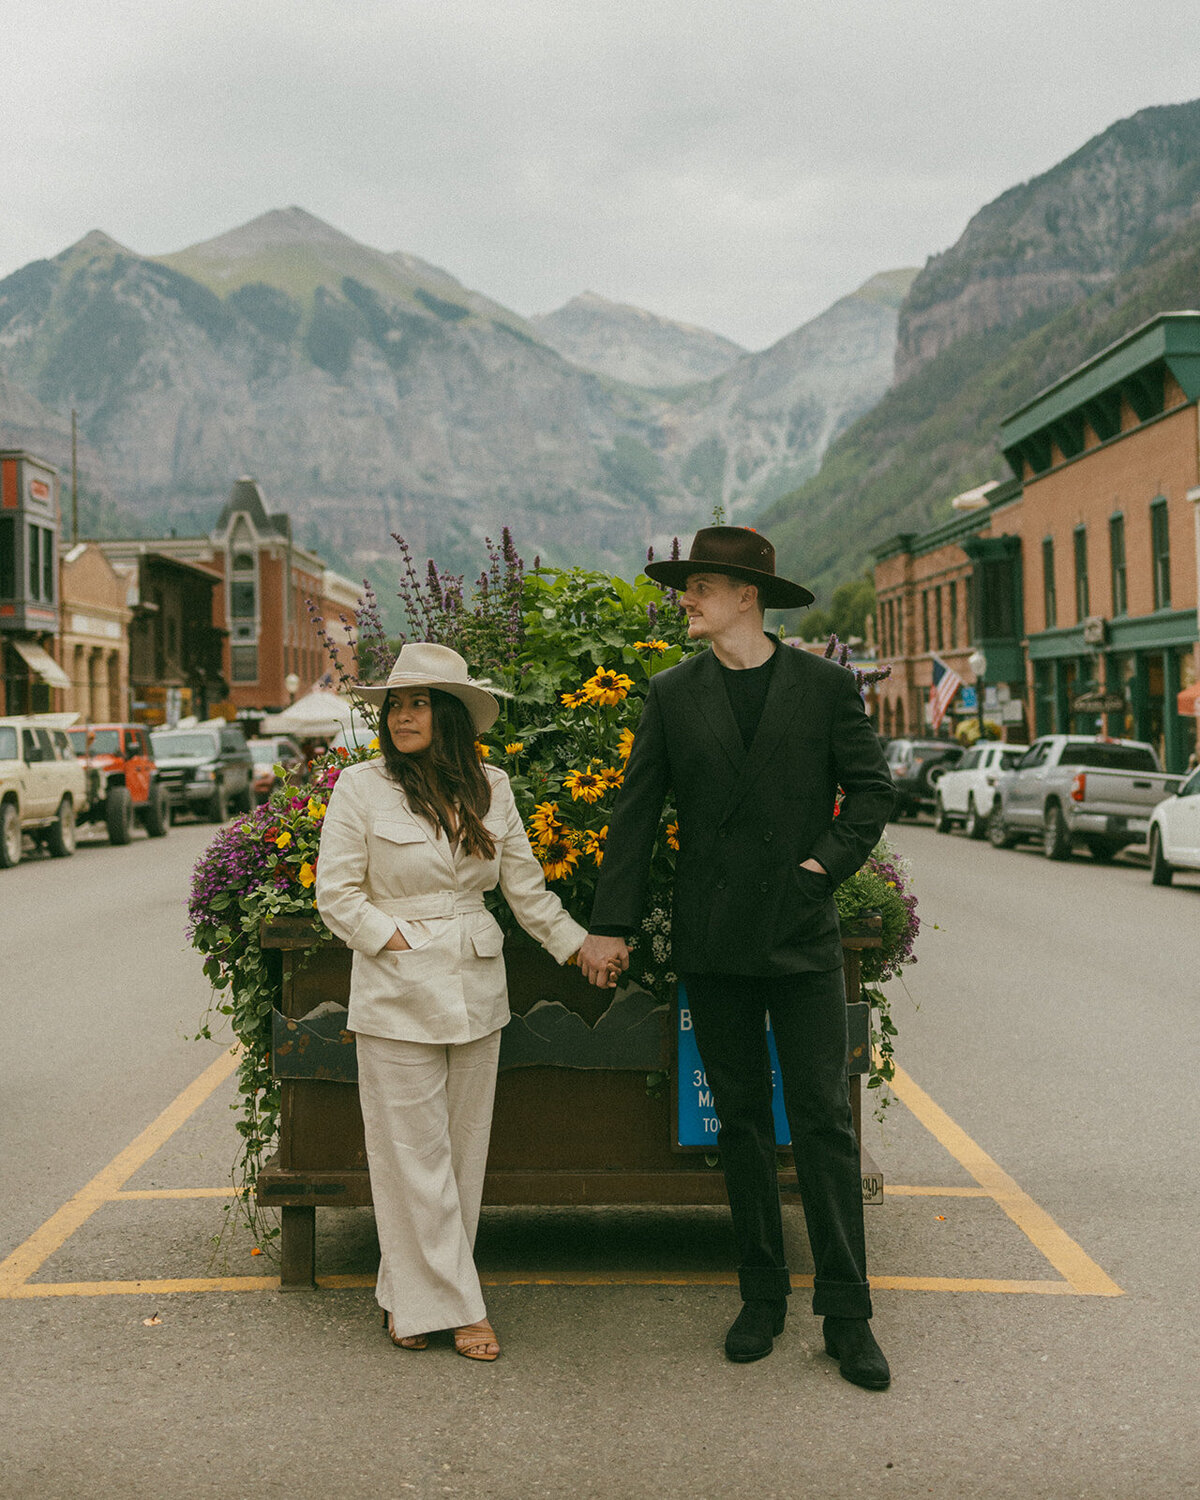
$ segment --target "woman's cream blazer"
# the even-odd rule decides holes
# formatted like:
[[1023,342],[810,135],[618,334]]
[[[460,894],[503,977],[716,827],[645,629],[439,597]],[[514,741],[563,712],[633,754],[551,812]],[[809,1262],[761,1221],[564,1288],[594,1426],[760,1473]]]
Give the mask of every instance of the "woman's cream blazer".
[[[436,1044],[466,1043],[495,1031],[509,1019],[502,930],[484,905],[483,893],[499,886],[518,923],[561,964],[580,948],[587,931],[566,913],[558,897],[546,889],[542,868],[531,849],[506,774],[491,766],[484,767],[491,789],[491,805],[484,822],[496,841],[496,855],[490,861],[451,850],[445,835],[414,814],[403,791],[386,777],[381,759],[350,766],[340,775],[330,798],[321,836],[315,890],[317,906],[326,925],[354,950],[347,1029],[376,1036]],[[409,951],[388,950],[383,946],[398,928],[410,946]]]

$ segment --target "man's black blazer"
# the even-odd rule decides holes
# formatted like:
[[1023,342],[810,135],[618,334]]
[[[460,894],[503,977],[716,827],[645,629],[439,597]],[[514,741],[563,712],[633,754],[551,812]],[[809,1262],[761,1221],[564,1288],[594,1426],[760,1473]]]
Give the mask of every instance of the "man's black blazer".
[[[637,931],[644,912],[649,864],[667,792],[673,792],[680,827],[672,915],[673,963],[679,973],[781,974],[838,968],[842,959],[832,889],[863,865],[893,809],[895,792],[879,741],[848,669],[810,653],[779,644],[759,727],[749,750],[743,745],[715,655],[708,649],[653,677],[610,826],[591,919],[592,929]],[[829,878],[799,867],[810,856],[824,866]],[[845,791],[839,816],[833,816],[838,785]]]

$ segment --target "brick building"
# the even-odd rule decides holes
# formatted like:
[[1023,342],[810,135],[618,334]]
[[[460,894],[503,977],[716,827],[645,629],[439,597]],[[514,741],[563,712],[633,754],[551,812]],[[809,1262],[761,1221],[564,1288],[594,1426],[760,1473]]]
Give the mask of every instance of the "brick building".
[[[1009,739],[1049,732],[1106,732],[1155,742],[1169,770],[1182,770],[1197,743],[1200,664],[1196,608],[1200,542],[1200,312],[1160,314],[1050,387],[1003,422],[1000,441],[1015,478],[974,496],[980,506],[921,536],[901,535],[876,552],[877,630],[882,658],[893,662],[893,680],[880,686],[882,734],[924,733],[934,651],[971,684],[967,657],[977,645],[987,657],[988,716],[1005,720]],[[967,712],[959,699],[949,723]]]
[[[169,564],[213,583],[211,614],[206,625],[217,634],[205,641],[204,668],[209,682],[206,711],[255,716],[256,711],[277,711],[318,682],[330,667],[306,606],[310,599],[331,633],[346,639],[339,617],[355,623],[359,590],[348,580],[326,568],[320,556],[294,543],[287,514],[268,514],[257,480],[246,477],[237,480],[210,536],[106,541],[101,546],[114,565],[143,568],[142,604],[155,604],[154,584],[145,577],[144,558],[154,557],[160,586]],[[187,636],[180,614],[175,641],[171,637],[171,615],[162,611],[160,590],[157,625],[149,631],[159,657],[182,671],[186,665],[178,657]],[[212,651],[219,650],[224,699],[217,701]],[[294,675],[300,686],[289,692],[288,680]],[[342,660],[353,671],[348,649]],[[173,608],[184,607],[179,596]]]
[[53,696],[71,684],[52,654],[60,623],[60,586],[58,562],[59,508],[59,481],[56,469],[20,449],[0,451],[0,715],[50,711],[56,706]]
[[[1022,487],[1013,480],[958,497],[964,508],[949,521],[925,534],[900,534],[876,552],[874,574],[877,597],[875,628],[880,659],[892,667],[891,677],[878,684],[878,731],[886,738],[932,734],[928,709],[935,654],[972,687],[976,684],[967,659],[978,646],[986,654],[986,715],[1002,724],[1007,738],[1023,741],[1027,727],[1024,703],[1025,669],[1022,636],[1019,519]],[[948,734],[957,719],[975,716],[960,700],[939,731]]]
[[[1200,312],[1160,314],[1046,390],[1001,424],[1001,446],[1023,485],[1023,577],[1029,696],[1037,732],[1108,732],[1154,742],[1169,770],[1182,770],[1196,742],[1196,721],[1180,714],[1180,696],[1197,678],[1197,552],[1192,494],[1200,483]],[[1085,707],[1089,696],[1106,695],[1113,708],[1101,717]]]

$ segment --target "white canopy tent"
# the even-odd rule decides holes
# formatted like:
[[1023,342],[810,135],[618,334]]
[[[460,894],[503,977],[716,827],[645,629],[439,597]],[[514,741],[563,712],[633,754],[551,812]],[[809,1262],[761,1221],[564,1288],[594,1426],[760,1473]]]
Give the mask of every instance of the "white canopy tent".
[[279,713],[263,716],[260,727],[261,734],[286,734],[298,739],[320,738],[331,739],[337,736],[340,744],[366,745],[375,734],[375,728],[350,701],[329,690],[315,689]]

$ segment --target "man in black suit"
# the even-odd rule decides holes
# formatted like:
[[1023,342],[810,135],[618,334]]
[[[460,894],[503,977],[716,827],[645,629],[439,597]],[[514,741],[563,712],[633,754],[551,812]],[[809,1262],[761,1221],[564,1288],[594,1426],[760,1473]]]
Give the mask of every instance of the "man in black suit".
[[653,580],[680,590],[690,636],[712,647],[653,677],[612,819],[581,969],[593,984],[611,985],[628,964],[627,938],[642,918],[650,857],[668,790],[675,796],[679,829],[672,917],[673,963],[686,989],[694,1032],[720,1121],[720,1152],[739,1249],[742,1308],[726,1337],[726,1354],[735,1362],[762,1358],[783,1327],[791,1280],[784,1256],[765,1024],[770,1013],[815,1272],[813,1312],[824,1317],[824,1343],[846,1379],[877,1390],[889,1384],[889,1367],[871,1332],[858,1147],[849,1106],[845,998],[834,888],[866,861],[895,802],[890,774],[851,673],[833,662],[783,646],[763,629],[763,610],[811,604],[811,592],[775,574],[774,549],[766,539],[745,528],[717,526],[698,532],[688,559],[648,565]]

